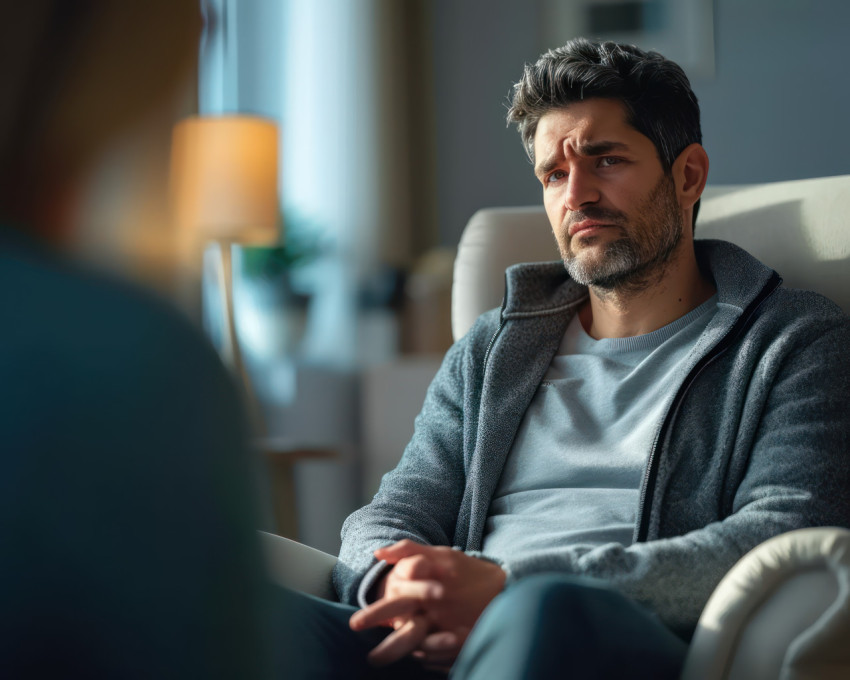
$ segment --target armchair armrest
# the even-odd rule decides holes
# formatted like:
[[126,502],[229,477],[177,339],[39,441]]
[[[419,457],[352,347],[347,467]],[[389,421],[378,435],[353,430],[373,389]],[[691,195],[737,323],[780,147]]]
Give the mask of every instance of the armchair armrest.
[[723,579],[709,600],[698,624],[683,671],[682,680],[754,680],[770,678],[788,680],[845,678],[850,677],[850,567],[850,531],[837,528],[818,528],[793,531],[768,540],[743,557]]
[[337,599],[332,583],[332,571],[337,561],[336,557],[316,549],[270,533],[259,531],[266,562],[267,572],[272,582],[282,586],[333,601]]

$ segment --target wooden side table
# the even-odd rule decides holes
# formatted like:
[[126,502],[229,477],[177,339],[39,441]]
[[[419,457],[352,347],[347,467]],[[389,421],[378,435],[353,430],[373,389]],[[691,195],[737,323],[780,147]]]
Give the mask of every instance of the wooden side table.
[[303,460],[332,459],[338,454],[333,449],[300,444],[296,441],[280,438],[268,437],[255,440],[255,445],[262,457],[269,475],[271,499],[276,531],[279,535],[298,541],[298,530],[296,492],[294,480],[294,468],[296,463]]

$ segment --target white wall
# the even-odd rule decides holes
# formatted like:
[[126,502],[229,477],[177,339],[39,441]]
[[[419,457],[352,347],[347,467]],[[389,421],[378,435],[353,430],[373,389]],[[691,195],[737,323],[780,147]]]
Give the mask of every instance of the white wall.
[[716,79],[694,84],[702,107],[705,144],[711,159],[711,181],[715,183],[740,183],[783,180],[850,173],[850,135],[847,130],[850,115],[850,92],[847,69],[847,30],[850,25],[850,4],[844,0],[716,0]]

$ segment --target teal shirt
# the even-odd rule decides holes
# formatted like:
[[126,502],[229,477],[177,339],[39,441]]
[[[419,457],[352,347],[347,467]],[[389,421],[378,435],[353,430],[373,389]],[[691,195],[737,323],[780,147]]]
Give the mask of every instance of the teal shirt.
[[255,530],[254,476],[235,388],[212,348],[178,312],[144,291],[78,267],[22,233],[0,226],[0,522],[0,668],[13,677],[162,678],[252,678],[262,676],[270,663],[262,634],[263,577]]

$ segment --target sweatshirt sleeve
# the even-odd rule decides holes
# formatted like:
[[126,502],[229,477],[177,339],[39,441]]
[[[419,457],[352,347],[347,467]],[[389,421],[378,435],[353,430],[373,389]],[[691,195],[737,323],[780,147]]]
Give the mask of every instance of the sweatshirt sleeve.
[[357,605],[357,590],[368,571],[370,575],[365,588],[369,588],[381,573],[380,569],[371,571],[377,562],[371,553],[378,548],[407,538],[426,545],[451,545],[465,485],[466,476],[463,457],[464,400],[463,365],[467,341],[463,338],[449,350],[436,376],[428,389],[423,407],[415,422],[414,434],[397,467],[385,476],[372,502],[349,517],[342,527],[342,545],[338,563],[334,571],[334,583],[341,601]]

